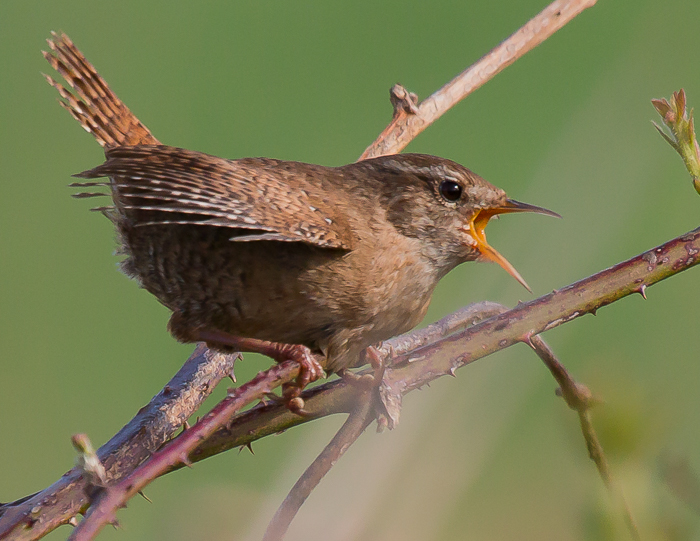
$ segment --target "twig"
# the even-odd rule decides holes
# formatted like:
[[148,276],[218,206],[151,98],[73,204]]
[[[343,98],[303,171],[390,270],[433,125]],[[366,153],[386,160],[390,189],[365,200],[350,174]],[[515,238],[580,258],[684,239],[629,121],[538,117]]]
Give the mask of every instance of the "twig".
[[[263,541],[275,541],[283,539],[292,521],[310,494],[340,458],[377,416],[378,405],[375,390],[380,390],[381,385],[375,385],[357,396],[357,405],[350,413],[348,418],[331,441],[298,480],[278,509],[267,528]],[[505,312],[507,308],[499,304],[487,301],[465,307],[435,323],[421,330],[393,338],[376,350],[385,360],[398,354],[404,354],[418,347],[432,343],[464,327],[474,324],[491,316]],[[385,402],[383,406],[391,418],[390,411],[396,406]],[[381,375],[375,374],[374,378],[381,381]],[[378,397],[384,402],[381,390]]]
[[358,406],[350,413],[349,417],[330,442],[298,480],[276,512],[265,533],[262,541],[278,541],[282,540],[295,516],[310,494],[332,467],[364,431],[375,418],[375,401],[367,394],[358,396]]
[[434,323],[422,329],[418,330],[395,337],[385,342],[377,348],[382,355],[393,357],[404,354],[437,341],[461,329],[474,325],[479,322],[509,310],[501,304],[489,301],[484,301],[466,306]]
[[[237,414],[228,427],[221,428],[204,442],[190,455],[190,459],[195,463],[230,449],[247,445],[263,437],[283,431],[318,418],[339,413],[350,413],[357,400],[357,393],[355,388],[344,380],[340,379],[306,390],[302,394],[306,414],[302,417],[293,414],[280,403],[259,404],[247,411]],[[395,357],[408,353],[418,347],[433,343],[456,331],[507,310],[503,305],[487,301],[464,307],[423,329],[404,334],[387,341],[377,349],[384,355],[391,355]],[[175,465],[170,471],[181,468]]]
[[[175,434],[191,414],[198,409],[220,380],[233,374],[236,355],[225,355],[211,351],[200,345],[176,374],[146,406],[108,442],[98,450],[98,457],[105,467],[107,480],[112,481],[123,477]],[[79,469],[74,468],[49,487],[35,494],[0,507],[0,539],[27,540],[40,538],[60,525],[69,523],[77,514],[85,510],[90,502],[86,494],[87,481],[83,478]]]
[[260,399],[277,387],[294,379],[299,374],[299,363],[292,361],[287,361],[260,373],[250,381],[229,392],[228,396],[192,427],[157,451],[144,463],[115,485],[109,486],[91,506],[85,518],[68,538],[73,541],[86,541],[94,538],[104,526],[115,521],[117,510],[125,505],[127,501],[158,476],[179,464],[191,465],[189,455],[198,445],[219,428],[227,424],[234,413],[253,401]]
[[[298,480],[278,509],[268,526],[262,541],[282,541],[292,521],[310,494],[345,452],[357,439],[377,415],[375,411],[379,405],[371,398],[371,390],[358,397],[358,406],[352,411],[344,424],[331,441]],[[395,338],[384,345],[382,349],[385,357],[408,353],[413,349],[432,343],[453,333],[462,327],[472,325],[491,316],[503,313],[508,310],[505,306],[490,302],[483,302],[466,307],[419,331]],[[384,402],[384,406],[388,411],[388,415],[392,417],[391,409],[400,408],[400,404]],[[398,419],[398,412],[394,412],[393,425]],[[537,343],[545,344],[539,337],[535,337]],[[380,398],[384,401],[385,397],[380,393]]]
[[549,347],[538,335],[531,339],[529,344],[542,360],[561,387],[558,390],[570,408],[577,412],[589,455],[595,464],[600,476],[609,492],[618,503],[630,531],[632,538],[636,541],[640,541],[641,537],[636,522],[622,490],[615,481],[611,471],[601,444],[593,426],[589,410],[598,402],[586,386],[576,382]]
[[361,155],[360,160],[399,152],[404,148],[421,132],[457,103],[526,53],[534,48],[552,35],[585,9],[593,6],[597,0],[556,0],[530,21],[489,53],[421,103],[413,114],[408,113],[396,115],[390,124],[370,146]]
[[[259,374],[257,378],[237,389],[194,426],[157,452],[147,461],[114,486],[110,486],[92,506],[86,518],[72,534],[71,540],[92,539],[104,525],[115,521],[117,510],[154,479],[166,472],[191,463],[190,455],[198,445],[215,431],[243,406],[263,396],[279,384],[289,381],[295,377],[295,373],[291,373],[278,380],[278,367],[274,367]],[[358,423],[354,409],[348,421],[325,450],[312,465],[306,475],[301,478],[278,513],[279,519],[276,528],[282,527],[285,520],[291,521],[298,509],[293,505],[301,505],[311,491],[349,445],[344,442],[353,442],[359,435],[353,435]],[[429,343],[469,323],[506,309],[492,303],[483,303],[459,311],[442,321],[416,333],[414,340],[403,339],[397,346],[399,351],[406,351],[410,345]],[[369,424],[374,416],[366,413],[362,422]],[[303,496],[305,490],[309,491]],[[371,401],[361,400],[366,403]]]
[[532,337],[589,313],[595,313],[598,309],[633,293],[644,294],[648,287],[672,275],[698,264],[700,251],[700,227],[660,246],[552,293],[519,305],[509,311],[482,322],[461,332],[397,358],[384,377],[402,394],[414,388],[421,387],[439,375],[451,375],[456,369],[477,359],[519,342],[528,342]]

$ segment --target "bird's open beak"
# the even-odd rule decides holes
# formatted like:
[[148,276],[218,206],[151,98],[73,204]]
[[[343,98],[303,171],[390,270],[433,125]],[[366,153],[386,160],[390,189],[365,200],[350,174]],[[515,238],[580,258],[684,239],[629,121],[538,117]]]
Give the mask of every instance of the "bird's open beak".
[[541,207],[535,206],[509,199],[508,198],[503,206],[492,208],[479,210],[472,218],[468,225],[470,235],[475,239],[478,251],[487,259],[497,263],[529,291],[531,292],[530,288],[522,277],[514,267],[499,253],[487,243],[485,233],[485,228],[489,220],[494,216],[501,214],[521,212],[532,212],[562,218],[559,214]]

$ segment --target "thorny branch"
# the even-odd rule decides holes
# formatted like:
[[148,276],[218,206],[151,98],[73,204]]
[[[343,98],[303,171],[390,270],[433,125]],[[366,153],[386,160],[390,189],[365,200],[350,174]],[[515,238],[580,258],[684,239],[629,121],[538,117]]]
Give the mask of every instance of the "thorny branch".
[[[127,475],[101,492],[91,491],[99,495],[92,503],[84,521],[76,528],[70,538],[75,541],[91,539],[108,523],[116,523],[116,512],[132,497],[158,476],[181,465],[191,465],[191,456],[197,447],[245,405],[270,393],[272,389],[295,377],[298,372],[298,365],[289,362],[260,373],[255,379],[234,390],[206,416],[194,426],[154,453],[149,459]],[[355,392],[351,395],[354,405],[350,418],[332,442],[297,484],[278,514],[279,519],[277,529],[286,528],[298,509],[310,492],[340,456],[359,435],[375,416],[374,409],[364,395]],[[496,313],[491,303],[484,303],[469,309],[463,310],[439,323],[419,332],[413,340],[406,339],[389,348],[391,352],[406,352],[411,345],[425,344],[475,320]],[[271,535],[276,531],[273,523]],[[504,311],[500,306],[497,311]]]
[[[574,319],[635,292],[645,295],[646,287],[698,263],[697,254],[700,250],[700,232],[698,228],[659,247],[567,287],[503,313],[497,305],[485,306],[497,315],[461,332],[453,333],[458,327],[466,326],[478,317],[469,308],[454,314],[427,328],[392,340],[383,350],[386,355],[392,350],[394,358],[382,384],[383,402],[388,405],[386,422],[391,426],[398,420],[401,398],[404,394],[477,359],[518,342],[525,342],[537,349],[539,333]],[[199,347],[176,376],[128,425],[97,452],[111,481],[121,479],[169,439],[202,402],[220,379],[232,373],[235,356],[223,356]],[[400,151],[415,136],[457,102],[527,51],[543,41],[582,10],[593,5],[595,0],[565,2],[557,0],[513,36],[472,67],[418,106],[414,96],[401,87],[391,89],[395,114],[391,124],[361,158]],[[280,404],[262,403],[219,424],[215,432],[210,430],[214,423],[196,436],[202,443],[187,456],[179,455],[151,478],[234,447],[245,445],[267,435],[329,414],[355,411],[344,426],[351,443],[368,424],[371,417],[358,413],[355,389],[345,381],[338,380],[306,391],[303,396],[308,417],[293,415]],[[89,504],[86,494],[88,483],[75,468],[45,491],[0,506],[0,539],[38,539],[61,524],[74,522],[76,514],[85,511]],[[572,380],[558,362],[541,350],[541,355],[559,383],[567,403],[578,411],[589,451],[606,483],[610,484],[604,457],[590,425],[588,410],[591,404],[590,392]],[[294,368],[280,365],[272,376],[279,382],[291,380],[296,374]],[[290,493],[290,498],[306,497],[308,488]],[[316,484],[325,472],[316,473]],[[259,398],[261,393],[256,391],[250,395]]]
[[227,425],[234,414],[253,401],[261,399],[277,387],[296,378],[299,372],[299,364],[293,361],[286,361],[260,373],[250,381],[233,390],[206,415],[192,427],[154,453],[133,471],[114,485],[107,486],[92,504],[86,517],[73,532],[69,539],[80,540],[92,540],[106,524],[116,522],[116,512],[130,499],[156,478],[175,466],[191,464],[189,456],[201,442],[205,440],[219,428]]
[[557,391],[564,399],[569,407],[578,413],[581,428],[591,460],[593,460],[604,483],[613,496],[617,499],[619,506],[634,540],[640,541],[641,537],[635,520],[624,496],[622,489],[616,485],[600,442],[593,427],[590,413],[590,409],[598,402],[586,386],[575,381],[541,337],[536,336],[531,339],[529,344],[542,360],[560,386]]
[[[222,379],[232,376],[236,355],[222,355],[199,345],[183,366],[161,391],[125,426],[108,442],[98,450],[98,456],[105,468],[107,481],[118,479],[146,459],[174,434],[200,406]],[[36,494],[0,506],[0,539],[38,539],[62,524],[66,524],[87,505],[88,484],[78,468],[74,468],[49,487]]]
[[[428,341],[419,347],[395,356],[382,381],[382,387],[385,392],[384,402],[390,420],[397,421],[402,396],[443,375],[454,375],[455,370],[485,356],[520,342],[529,344],[536,335],[589,313],[595,313],[598,309],[633,293],[645,294],[647,288],[661,280],[696,265],[700,260],[700,227],[658,247],[566,287],[497,315],[459,332],[451,334],[434,342]],[[325,385],[319,396],[327,393],[330,406],[337,408],[338,401],[328,397],[337,393],[349,393],[348,384],[343,383]],[[277,432],[306,421],[300,417],[288,414],[296,419],[266,425],[266,430]],[[246,444],[251,439],[242,439],[240,432],[236,432],[238,418],[230,420],[231,432],[230,446]],[[319,413],[318,404],[308,399],[305,408],[314,417],[331,413]],[[564,379],[557,377],[560,385]],[[204,441],[202,449],[208,445]]]
[[299,510],[308,497],[321,480],[371,423],[376,418],[375,407],[375,401],[370,389],[359,396],[357,405],[350,413],[346,421],[331,441],[317,458],[298,480],[276,512],[265,533],[262,541],[275,541],[283,539],[289,526]]

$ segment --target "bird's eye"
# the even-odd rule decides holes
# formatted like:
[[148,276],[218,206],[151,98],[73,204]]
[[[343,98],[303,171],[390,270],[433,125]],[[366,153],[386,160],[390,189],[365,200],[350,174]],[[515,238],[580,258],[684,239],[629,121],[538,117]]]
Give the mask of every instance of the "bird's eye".
[[457,201],[461,197],[462,193],[462,188],[459,183],[452,180],[445,180],[440,183],[439,188],[439,192],[444,199],[451,202]]

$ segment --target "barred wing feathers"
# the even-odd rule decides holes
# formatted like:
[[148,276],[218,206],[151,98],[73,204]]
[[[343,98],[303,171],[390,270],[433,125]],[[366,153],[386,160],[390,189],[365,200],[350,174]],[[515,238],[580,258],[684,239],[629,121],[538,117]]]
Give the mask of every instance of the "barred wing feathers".
[[[136,226],[175,224],[218,226],[232,229],[232,241],[274,240],[306,243],[325,248],[352,249],[353,235],[349,226],[334,217],[333,202],[318,194],[328,193],[320,187],[323,174],[329,168],[263,158],[248,158],[240,160],[227,160],[202,153],[161,145],[139,145],[139,146],[106,148],[106,163],[74,176],[90,179],[109,176],[116,209]],[[95,186],[101,183],[88,182],[78,186]]]

